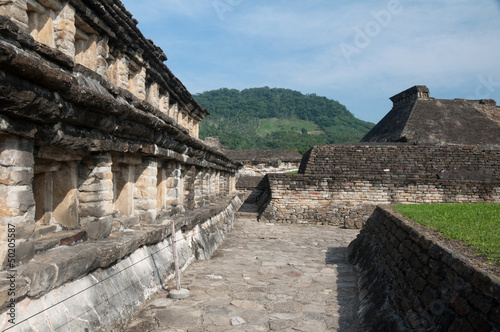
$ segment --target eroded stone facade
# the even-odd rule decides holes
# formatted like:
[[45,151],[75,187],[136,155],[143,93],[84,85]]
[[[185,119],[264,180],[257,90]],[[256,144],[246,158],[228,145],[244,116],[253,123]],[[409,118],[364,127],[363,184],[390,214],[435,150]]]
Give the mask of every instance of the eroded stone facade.
[[[0,275],[0,307],[5,308],[10,300],[5,275],[10,268],[21,272],[18,276],[19,288],[14,301],[46,294],[53,288],[84,276],[97,268],[106,268],[146,243],[151,245],[168,239],[168,226],[174,221],[185,233],[208,222],[220,212],[220,202],[231,203],[233,213],[239,203],[234,202],[235,178],[239,165],[224,154],[198,139],[198,124],[209,113],[197,104],[184,86],[165,65],[166,55],[136,28],[137,23],[118,0],[105,1],[85,0],[15,0],[0,2],[0,261],[3,271]],[[92,257],[99,255],[98,244],[109,239],[120,240],[106,247],[112,258],[96,265]],[[154,235],[127,246],[131,234],[153,229],[160,230]],[[65,253],[78,252],[80,248],[89,254],[79,257],[79,268],[71,268],[77,261],[65,260]],[[213,227],[206,228],[202,235],[208,239],[219,230]],[[8,237],[9,233],[15,233],[15,246],[9,247]],[[9,248],[15,253],[14,260],[9,261]],[[33,280],[42,276],[46,283]],[[204,248],[212,242],[202,241]]]

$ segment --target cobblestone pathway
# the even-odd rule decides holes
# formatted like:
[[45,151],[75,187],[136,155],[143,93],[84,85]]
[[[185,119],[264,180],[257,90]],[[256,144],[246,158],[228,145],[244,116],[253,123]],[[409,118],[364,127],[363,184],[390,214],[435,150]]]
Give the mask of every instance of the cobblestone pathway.
[[356,273],[352,266],[344,261],[344,253],[347,246],[357,235],[359,231],[334,228],[326,226],[269,224],[258,223],[250,212],[237,217],[235,228],[220,247],[212,259],[192,263],[182,275],[182,285],[190,290],[190,297],[183,300],[173,300],[165,297],[166,293],[159,294],[135,316],[125,331],[134,332],[155,331],[185,331],[190,332],[213,331],[357,331],[357,304]]

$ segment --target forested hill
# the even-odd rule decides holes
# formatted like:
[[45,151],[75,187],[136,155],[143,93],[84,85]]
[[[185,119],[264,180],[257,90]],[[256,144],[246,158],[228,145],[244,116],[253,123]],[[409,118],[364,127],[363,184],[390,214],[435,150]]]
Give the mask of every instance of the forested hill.
[[302,153],[314,145],[319,145],[358,141],[372,128],[374,124],[357,119],[347,110],[345,106],[334,100],[312,94],[305,95],[297,91],[286,89],[264,87],[241,90],[223,88],[194,95],[195,100],[203,107],[207,108],[211,115],[206,117],[200,124],[200,138],[218,136],[222,144],[228,149],[286,149],[297,150]]

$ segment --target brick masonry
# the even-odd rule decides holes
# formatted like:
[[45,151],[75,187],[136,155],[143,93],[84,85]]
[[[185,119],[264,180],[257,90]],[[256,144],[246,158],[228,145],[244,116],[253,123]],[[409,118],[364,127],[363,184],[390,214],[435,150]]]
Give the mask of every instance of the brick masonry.
[[491,275],[473,266],[469,260],[445,247],[414,228],[411,223],[388,207],[377,207],[356,239],[350,244],[347,254],[349,260],[358,267],[358,285],[360,297],[360,308],[359,313],[360,327],[364,331],[500,331],[500,281]]
[[301,174],[268,174],[266,180],[271,198],[260,218],[287,223],[322,223],[340,226],[361,228],[363,223],[378,204],[409,203],[474,202],[500,202],[500,150],[490,150],[472,146],[442,146],[395,144],[354,144],[350,145],[335,145],[315,147],[305,154],[301,166]]

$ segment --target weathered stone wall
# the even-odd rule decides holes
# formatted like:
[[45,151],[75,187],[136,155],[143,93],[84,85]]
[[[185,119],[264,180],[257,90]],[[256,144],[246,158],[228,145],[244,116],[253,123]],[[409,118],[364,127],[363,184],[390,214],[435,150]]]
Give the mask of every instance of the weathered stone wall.
[[[35,256],[33,260],[16,268],[15,278],[17,303],[14,311],[15,325],[10,322],[9,307],[0,314],[0,328],[4,331],[40,331],[50,326],[51,330],[72,331],[109,331],[122,325],[153,295],[162,289],[164,283],[173,277],[173,258],[171,242],[171,222],[175,222],[177,245],[180,266],[184,268],[195,259],[209,259],[234,224],[234,214],[242,204],[238,196],[224,198],[216,204],[199,209],[193,212],[166,219],[153,227],[146,226],[113,233],[109,238],[97,241],[80,243],[70,247],[60,247]],[[0,272],[0,296],[3,308],[9,303],[9,272]]]
[[470,202],[500,202],[500,150],[483,150],[479,147],[461,146],[442,146],[390,145],[369,144],[365,145],[339,145],[315,147],[305,156],[301,167],[305,174],[295,174],[289,175],[269,174],[267,179],[271,192],[271,200],[262,216],[270,220],[289,223],[303,223],[312,222],[360,228],[377,204],[411,203]]
[[290,175],[268,174],[267,179],[271,192],[271,199],[262,216],[271,221],[289,223],[319,223],[340,226],[361,228],[363,223],[378,204],[411,203],[471,202],[500,202],[500,184],[471,181],[434,180],[434,181],[415,180],[408,183],[380,183],[368,180],[358,180],[351,182],[329,178],[296,174]]
[[[143,36],[136,26],[137,22],[119,1],[75,0],[64,1],[56,0],[14,0],[0,2],[0,15],[8,17],[13,24],[9,24],[2,20],[3,36],[13,38],[25,49],[35,49],[56,58],[60,65],[70,68],[77,68],[79,64],[93,71],[117,87],[126,90],[142,101],[146,101],[154,108],[166,115],[194,137],[198,137],[199,122],[209,113],[197,104],[182,84],[163,63],[167,59],[164,52]],[[17,66],[19,74],[34,74],[29,66],[22,68],[17,60],[8,56],[2,59],[2,68],[11,61],[10,71]],[[3,53],[6,45],[2,43]],[[37,65],[31,62],[31,67]]]
[[[302,158],[299,152],[292,150],[231,150],[225,152],[228,156],[237,162],[241,163],[242,167],[239,170],[236,176],[236,187],[240,193],[240,197],[244,199],[246,203],[256,203],[263,192],[257,186],[266,174],[271,173],[284,173],[297,172]],[[212,145],[218,143],[218,138],[210,138],[209,141]]]
[[[221,152],[198,139],[198,124],[209,112],[197,104],[184,86],[165,65],[166,55],[137,29],[137,23],[118,0],[15,0],[0,2],[0,267],[0,310],[5,318],[14,305],[17,323],[35,313],[40,316],[22,324],[48,326],[72,319],[55,314],[54,322],[44,321],[47,315],[38,309],[55,297],[73,299],[63,294],[72,283],[89,285],[107,271],[111,278],[129,254],[132,258],[169,240],[169,225],[172,220],[186,231],[196,232],[188,247],[194,251],[187,256],[209,257],[227,228],[228,214],[241,203],[235,196],[235,177],[240,165]],[[160,286],[151,284],[142,290],[119,296],[112,287],[84,297],[73,296],[92,318],[82,318],[92,330],[113,320],[126,318],[147,296],[148,292]],[[121,298],[119,316],[107,316],[108,311],[115,312],[107,305]],[[93,305],[100,293],[105,304],[100,312]],[[115,284],[124,283],[128,273],[116,275]],[[66,313],[66,304],[61,305],[54,311]],[[3,326],[16,330],[4,321]]]
[[445,247],[417,230],[407,221],[389,208],[377,207],[361,232],[348,248],[347,256],[357,267],[359,273],[358,280],[360,299],[360,328],[365,331],[500,331],[500,281],[490,274],[474,267],[469,260]]
[[238,178],[251,177],[262,177],[267,174],[272,173],[282,173],[297,172],[299,168],[299,162],[283,162],[272,162],[250,163],[244,163],[243,166],[238,173]]
[[225,152],[229,157],[234,160],[241,163],[244,166],[238,171],[237,179],[244,177],[263,176],[269,173],[284,173],[298,171],[299,165],[302,158],[301,154],[299,152],[292,150],[231,150]]
[[483,148],[479,146],[449,145],[420,145],[397,143],[356,143],[334,145],[316,146],[312,148],[302,162],[300,173],[311,175],[323,175],[348,180],[375,180],[388,183],[392,181],[396,182],[426,179],[432,180],[437,179],[491,181],[500,179],[500,150]]

